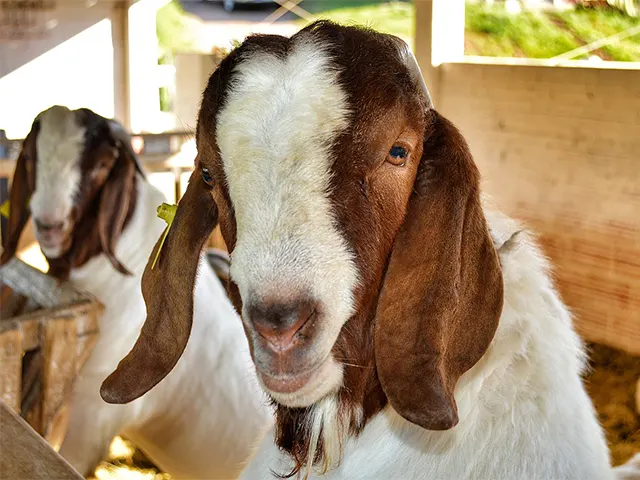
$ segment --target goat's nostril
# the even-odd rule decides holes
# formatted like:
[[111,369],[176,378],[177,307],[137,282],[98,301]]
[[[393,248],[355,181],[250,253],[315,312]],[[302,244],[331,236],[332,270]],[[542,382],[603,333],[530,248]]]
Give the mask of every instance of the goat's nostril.
[[296,335],[307,323],[311,319],[316,315],[316,306],[314,302],[305,301],[289,304],[255,305],[249,308],[249,319],[257,332],[266,340],[269,347],[277,353],[281,353],[291,348],[294,344],[294,339]]

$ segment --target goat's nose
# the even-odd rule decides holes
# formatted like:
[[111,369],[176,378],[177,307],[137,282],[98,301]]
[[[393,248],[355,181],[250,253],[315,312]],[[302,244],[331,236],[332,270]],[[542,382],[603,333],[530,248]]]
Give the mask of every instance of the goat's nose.
[[295,336],[317,313],[316,303],[311,301],[303,301],[299,302],[282,304],[258,304],[250,306],[248,314],[250,322],[258,333],[265,339],[270,349],[277,353],[282,353],[293,347]]
[[45,232],[50,231],[62,230],[63,226],[64,226],[64,222],[60,221],[56,221],[51,218],[35,218],[35,223],[38,229]]

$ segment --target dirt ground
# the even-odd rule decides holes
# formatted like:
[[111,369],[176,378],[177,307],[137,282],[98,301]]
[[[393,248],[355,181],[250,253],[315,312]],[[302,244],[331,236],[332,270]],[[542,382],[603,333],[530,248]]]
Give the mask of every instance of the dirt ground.
[[[640,376],[640,358],[602,345],[589,344],[591,369],[584,379],[589,393],[593,400],[601,422],[606,431],[607,439],[611,450],[612,464],[617,465],[625,462],[635,453],[640,451],[640,414],[636,411],[635,402],[636,385]],[[140,451],[127,442],[117,438],[119,448],[112,448],[112,454],[110,459],[102,463],[96,472],[97,480],[171,480],[168,474],[160,472]]]

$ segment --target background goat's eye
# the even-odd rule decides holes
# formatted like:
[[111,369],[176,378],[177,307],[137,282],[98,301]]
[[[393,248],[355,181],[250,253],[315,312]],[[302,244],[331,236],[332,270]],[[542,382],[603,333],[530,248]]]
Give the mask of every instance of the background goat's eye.
[[408,151],[405,147],[394,145],[390,150],[388,154],[387,161],[395,165],[402,166],[405,164],[408,156]]
[[201,171],[202,178],[205,183],[210,186],[212,186],[213,180],[209,171],[207,168],[202,168]]

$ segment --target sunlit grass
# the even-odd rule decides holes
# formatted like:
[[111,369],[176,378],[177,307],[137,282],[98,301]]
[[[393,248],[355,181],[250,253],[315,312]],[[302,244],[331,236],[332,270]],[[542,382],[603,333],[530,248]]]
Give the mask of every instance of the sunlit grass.
[[[364,25],[386,33],[390,33],[404,38],[411,41],[414,37],[415,9],[413,2],[393,0],[325,0],[313,4],[309,11],[321,19],[329,19],[342,24],[353,25]],[[299,20],[300,26],[304,25],[307,21]]]
[[[630,17],[621,12],[611,9],[578,9],[559,12],[549,11],[524,11],[518,14],[509,14],[501,4],[488,5],[477,3],[467,3],[465,11],[466,23],[465,53],[473,55],[538,58],[552,58],[584,45],[624,31],[640,23],[640,19]],[[607,60],[626,61],[640,61],[640,35],[635,35],[590,53]]]

